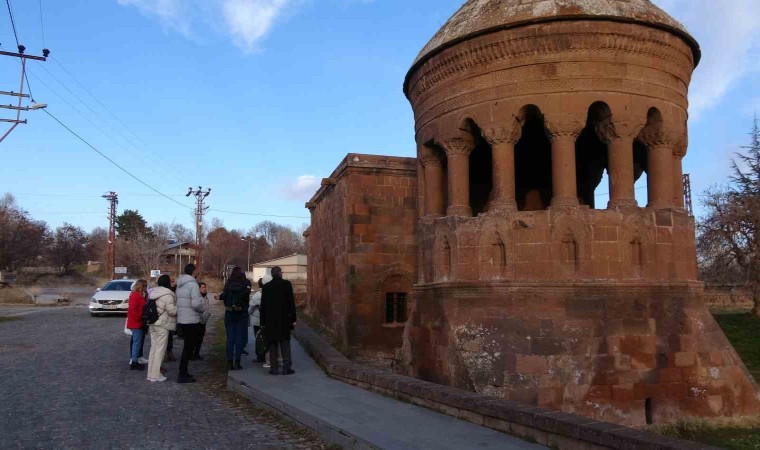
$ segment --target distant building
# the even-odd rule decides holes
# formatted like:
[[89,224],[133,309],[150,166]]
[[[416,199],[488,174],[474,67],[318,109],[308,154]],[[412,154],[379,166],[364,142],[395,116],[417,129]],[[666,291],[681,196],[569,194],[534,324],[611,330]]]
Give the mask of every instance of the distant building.
[[[252,271],[246,273],[247,277],[255,283],[261,278],[271,273],[272,267],[279,266],[282,270],[284,279],[291,281],[293,286],[297,305],[302,305],[305,303],[307,290],[307,256],[302,254],[295,254],[262,262],[252,265]],[[259,288],[254,285],[254,291]]]
[[169,273],[180,274],[187,263],[195,262],[197,248],[195,244],[196,243],[186,242],[168,244],[162,255],[162,260],[160,270],[164,273]]
[[307,277],[307,256],[302,254],[295,254],[262,262],[252,265],[252,271],[245,273],[249,278],[255,281],[271,273],[272,267],[279,266],[283,271],[283,278],[290,280],[290,281],[301,280],[305,281]]

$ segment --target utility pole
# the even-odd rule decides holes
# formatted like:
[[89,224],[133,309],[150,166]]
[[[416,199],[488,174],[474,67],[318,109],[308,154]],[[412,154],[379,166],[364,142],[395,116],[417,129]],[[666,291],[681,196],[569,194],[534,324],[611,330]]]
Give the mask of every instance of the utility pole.
[[209,187],[205,193],[200,185],[197,190],[194,192],[192,187],[189,188],[186,197],[188,197],[192,195],[196,197],[196,207],[195,211],[196,227],[196,262],[199,275],[202,273],[202,254],[203,250],[202,246],[203,244],[202,240],[203,234],[202,235],[203,217],[209,207],[204,205],[204,200],[210,195],[211,189]]
[[685,207],[688,214],[693,217],[693,210],[692,193],[690,179],[690,174],[683,174],[683,185],[684,191]]
[[[48,49],[43,49],[43,56],[28,55],[24,53],[26,49],[24,45],[18,45],[18,53],[4,51],[0,51],[0,56],[6,56],[19,58],[21,62],[21,67],[20,86],[18,92],[9,91],[0,91],[0,95],[3,95],[18,98],[17,105],[0,105],[2,109],[16,110],[16,115],[15,119],[0,118],[0,122],[11,124],[10,128],[0,136],[0,143],[20,124],[27,124],[27,119],[21,120],[21,111],[35,110],[44,108],[48,105],[41,103],[35,103],[29,94],[24,94],[24,83],[26,79],[26,74],[25,69],[27,59],[45,61],[50,52]],[[26,107],[22,106],[24,98],[31,98],[33,105]]]
[[116,220],[116,208],[118,204],[118,195],[113,191],[103,195],[102,197],[109,201],[109,228],[108,251],[107,269],[111,280],[115,278],[114,269],[115,271],[115,244],[116,232],[115,228]]

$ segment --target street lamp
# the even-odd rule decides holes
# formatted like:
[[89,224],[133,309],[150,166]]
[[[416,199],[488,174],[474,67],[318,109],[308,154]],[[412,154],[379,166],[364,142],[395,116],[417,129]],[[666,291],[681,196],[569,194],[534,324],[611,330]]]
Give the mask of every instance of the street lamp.
[[250,260],[251,246],[252,240],[248,237],[241,237],[242,242],[243,241],[247,241],[248,243],[247,262],[247,266],[246,271],[250,271]]

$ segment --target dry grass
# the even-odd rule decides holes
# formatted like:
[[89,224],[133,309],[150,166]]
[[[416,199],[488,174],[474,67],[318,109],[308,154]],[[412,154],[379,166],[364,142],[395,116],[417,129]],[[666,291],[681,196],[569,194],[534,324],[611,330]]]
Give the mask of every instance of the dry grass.
[[0,323],[4,322],[8,322],[12,321],[19,320],[19,317],[4,316],[0,316]]
[[14,288],[0,288],[0,304],[34,304],[33,300],[31,296],[25,289],[16,287]]
[[760,416],[748,416],[750,417],[703,419],[695,419],[683,420],[673,424],[651,426],[648,430],[660,434],[695,441],[706,444],[734,450],[745,450],[760,449]]

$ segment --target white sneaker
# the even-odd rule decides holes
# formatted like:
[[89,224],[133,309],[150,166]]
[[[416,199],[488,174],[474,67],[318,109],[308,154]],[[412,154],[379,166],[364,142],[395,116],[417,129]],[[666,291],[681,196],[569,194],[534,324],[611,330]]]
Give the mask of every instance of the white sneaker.
[[263,368],[271,368],[271,365],[268,363],[264,363],[263,366]]
[[164,376],[160,376],[159,378],[148,378],[147,380],[151,382],[163,382],[167,380],[168,379]]
[[142,357],[141,357],[139,358],[138,359],[138,363],[143,364],[148,364],[149,360]]

